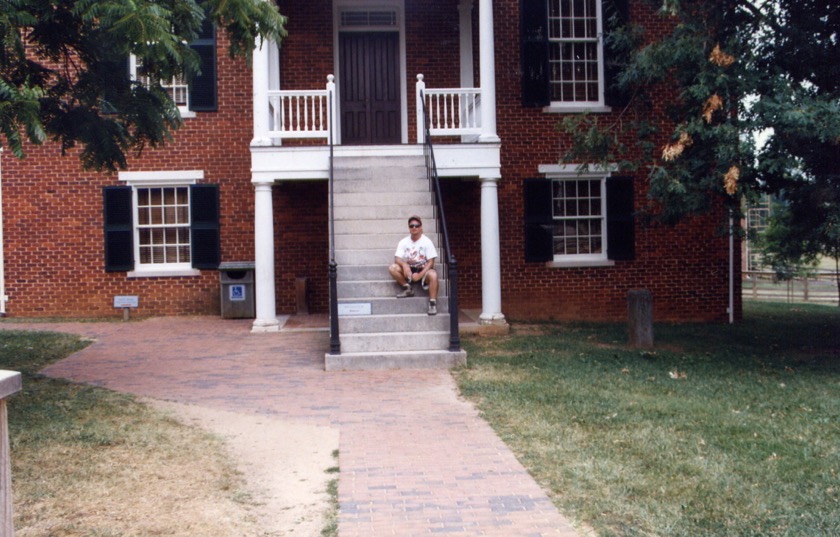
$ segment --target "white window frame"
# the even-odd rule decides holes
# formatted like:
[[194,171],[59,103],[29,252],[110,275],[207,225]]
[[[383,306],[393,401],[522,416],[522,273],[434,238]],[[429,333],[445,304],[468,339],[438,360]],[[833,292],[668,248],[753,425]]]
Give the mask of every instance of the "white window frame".
[[[552,51],[563,43],[595,43],[597,52],[598,90],[598,100],[578,101],[553,100],[553,89],[551,102],[545,111],[550,112],[581,112],[585,111],[596,112],[607,112],[612,109],[605,104],[605,96],[603,30],[603,16],[601,0],[594,0],[596,12],[596,36],[587,38],[557,37],[552,37],[552,21],[550,16],[548,22],[548,40]],[[550,13],[549,4],[562,2],[571,4],[576,0],[549,0],[545,7]],[[552,75],[549,83],[553,87],[556,81]],[[553,69],[549,66],[549,71],[553,74]]]
[[552,212],[554,208],[553,196],[554,190],[554,185],[557,181],[576,180],[598,180],[600,184],[601,253],[577,254],[555,254],[552,261],[546,265],[554,267],[610,266],[614,265],[614,261],[607,258],[607,206],[606,181],[616,167],[612,165],[609,170],[598,167],[592,167],[587,171],[582,171],[578,165],[539,165],[539,172],[552,181]]
[[[138,189],[145,188],[167,188],[184,187],[188,188],[204,178],[204,170],[185,170],[183,171],[131,172],[119,172],[119,181],[132,188],[132,205],[134,240],[134,270],[127,273],[129,277],[197,276],[201,274],[200,270],[193,268],[190,262],[182,263],[164,263],[140,264],[140,233],[138,203]],[[192,222],[192,214],[190,214],[190,226]]]
[[[169,93],[171,98],[177,103],[174,92],[179,91],[185,91],[185,96],[184,104],[177,105],[178,110],[182,119],[196,118],[196,113],[189,108],[189,86],[182,77],[174,77],[171,81],[161,82],[161,86]],[[137,55],[130,54],[129,69],[130,79],[134,81],[138,80],[138,70]]]

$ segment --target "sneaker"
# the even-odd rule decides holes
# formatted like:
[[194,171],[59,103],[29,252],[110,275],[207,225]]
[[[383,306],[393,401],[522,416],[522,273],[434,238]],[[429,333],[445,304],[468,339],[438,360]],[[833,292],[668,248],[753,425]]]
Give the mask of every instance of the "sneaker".
[[414,292],[411,286],[407,284],[403,286],[403,291],[397,294],[395,298],[405,298],[414,296]]
[[428,315],[433,316],[437,314],[436,304],[436,300],[430,300],[429,303],[428,311]]

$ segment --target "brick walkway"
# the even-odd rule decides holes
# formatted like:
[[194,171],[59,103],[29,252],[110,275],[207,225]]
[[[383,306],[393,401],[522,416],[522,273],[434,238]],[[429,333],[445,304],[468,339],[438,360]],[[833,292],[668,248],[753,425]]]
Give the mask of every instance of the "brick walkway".
[[[135,322],[43,324],[24,325],[2,322],[1,329],[31,328],[67,331],[92,337],[97,341],[86,349],[48,368],[44,373],[142,396],[245,413],[259,413],[304,423],[338,428],[340,441],[339,528],[340,537],[417,536],[421,535],[570,536],[578,535],[498,437],[478,415],[473,406],[460,398],[450,373],[437,370],[324,373],[323,362],[329,335],[323,331],[286,331],[270,334],[250,334],[251,322],[210,317],[190,318],[159,318]],[[286,326],[302,326],[293,320]]]

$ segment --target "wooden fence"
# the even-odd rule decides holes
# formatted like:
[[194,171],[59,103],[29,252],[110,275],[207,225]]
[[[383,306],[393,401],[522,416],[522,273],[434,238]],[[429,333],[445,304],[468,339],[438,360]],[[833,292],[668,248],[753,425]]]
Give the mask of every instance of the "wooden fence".
[[742,295],[744,299],[782,301],[790,303],[798,302],[803,303],[838,304],[838,294],[837,281],[834,273],[817,273],[804,277],[799,277],[784,281],[777,279],[774,272],[756,271],[742,271]]

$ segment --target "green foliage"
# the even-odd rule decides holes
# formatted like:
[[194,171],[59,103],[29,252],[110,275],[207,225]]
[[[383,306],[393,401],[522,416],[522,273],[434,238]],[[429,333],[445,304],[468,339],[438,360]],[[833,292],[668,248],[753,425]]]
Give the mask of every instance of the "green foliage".
[[[724,201],[732,210],[738,210],[740,197],[762,192],[774,194],[828,181],[840,143],[840,59],[835,52],[840,31],[840,4],[832,0],[779,0],[771,3],[748,0],[651,0],[669,29],[664,35],[649,36],[641,25],[625,32],[623,39],[633,41],[633,50],[615,84],[634,98],[620,114],[622,121],[591,126],[603,132],[588,132],[586,121],[566,121],[561,127],[573,137],[573,147],[563,158],[593,163],[615,155],[616,143],[605,150],[604,140],[614,140],[624,130],[642,132],[636,144],[642,146],[634,165],[649,172],[651,211],[664,221],[673,222],[685,216],[707,211],[716,201]],[[663,118],[660,104],[663,91],[673,96],[663,114],[671,134],[665,132],[652,153],[650,135]]]
[[[816,265],[820,257],[826,257],[834,260],[835,276],[840,284],[840,187],[837,183],[840,176],[830,175],[823,182],[807,181],[799,188],[795,189],[775,204],[768,228],[761,237],[759,245],[762,249],[766,261],[781,279],[789,279]],[[840,305],[840,295],[838,295],[838,305]]]
[[23,157],[25,141],[38,144],[50,139],[58,142],[64,151],[81,144],[81,161],[87,169],[114,170],[126,167],[126,153],[166,144],[181,121],[177,108],[158,81],[148,86],[128,80],[126,65],[131,53],[142,59],[145,69],[155,81],[166,80],[185,73],[188,80],[198,73],[200,60],[188,44],[197,37],[206,16],[228,33],[230,54],[250,60],[255,40],[261,38],[279,42],[285,35],[285,20],[273,3],[260,0],[47,0],[8,0],[0,3],[0,131],[13,154]]

